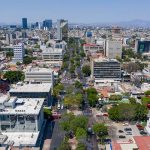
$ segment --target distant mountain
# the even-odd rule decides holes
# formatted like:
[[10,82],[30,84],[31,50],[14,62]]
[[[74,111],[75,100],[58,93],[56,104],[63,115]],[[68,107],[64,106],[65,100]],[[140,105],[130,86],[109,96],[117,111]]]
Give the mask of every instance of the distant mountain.
[[115,23],[120,26],[134,27],[147,27],[145,28],[150,27],[150,21],[140,20],[131,20],[133,21],[121,22]]
[[70,25],[74,25],[85,26],[113,26],[128,27],[144,27],[145,28],[150,27],[150,21],[140,20],[132,20],[130,21],[126,21],[116,22],[112,22],[98,23],[86,23],[88,24],[84,23],[70,23]]

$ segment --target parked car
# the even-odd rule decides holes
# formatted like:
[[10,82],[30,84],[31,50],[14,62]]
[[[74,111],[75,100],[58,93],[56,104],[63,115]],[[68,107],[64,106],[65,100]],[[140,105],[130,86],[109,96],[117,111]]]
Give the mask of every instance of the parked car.
[[126,122],[127,123],[123,123],[123,126],[128,126],[130,124]]
[[127,132],[126,135],[132,135],[132,132]]
[[128,131],[132,131],[132,129],[130,128],[126,128],[123,130]]
[[119,133],[123,133],[125,131],[121,130],[118,130]]
[[119,138],[126,138],[126,136],[122,135],[120,135]]
[[142,135],[148,135],[146,134],[148,133],[143,130],[141,130],[140,133]]

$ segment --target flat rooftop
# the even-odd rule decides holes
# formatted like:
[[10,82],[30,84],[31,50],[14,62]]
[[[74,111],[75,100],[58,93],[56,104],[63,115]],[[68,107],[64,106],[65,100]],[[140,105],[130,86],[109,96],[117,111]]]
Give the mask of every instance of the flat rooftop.
[[[21,115],[25,114],[30,115],[38,115],[42,107],[44,102],[44,98],[20,98],[16,99],[15,103],[15,107],[13,107],[15,108],[11,107],[3,106],[5,107],[1,110],[3,110],[0,114],[3,115],[7,114],[14,115]],[[9,103],[9,100],[6,102]],[[11,99],[10,100],[11,102]]]
[[94,58],[93,61],[96,62],[116,62],[121,63],[115,59],[111,59],[103,57],[99,57],[101,58]]
[[8,100],[8,95],[6,95],[0,94],[0,103],[3,103]]
[[29,67],[26,69],[26,73],[31,73],[29,72],[38,73],[44,73],[42,72],[51,73],[52,71],[53,70],[49,68],[45,68],[33,67]]
[[9,132],[3,133],[2,131],[2,134],[7,136],[8,137],[6,141],[3,143],[6,144],[12,143],[14,147],[15,146],[18,147],[18,146],[22,145],[20,146],[35,146],[37,142],[39,134],[39,132],[30,133],[26,132]]
[[10,89],[9,93],[10,91],[10,93],[13,92],[20,92],[25,93],[26,92],[30,93],[39,92],[40,93],[45,92],[49,92],[52,86],[52,84],[50,83],[45,83],[37,84],[33,84],[29,83],[31,84],[16,85],[14,85],[14,87]]
[[42,53],[47,54],[60,53],[62,54],[63,50],[59,48],[47,48],[43,50]]

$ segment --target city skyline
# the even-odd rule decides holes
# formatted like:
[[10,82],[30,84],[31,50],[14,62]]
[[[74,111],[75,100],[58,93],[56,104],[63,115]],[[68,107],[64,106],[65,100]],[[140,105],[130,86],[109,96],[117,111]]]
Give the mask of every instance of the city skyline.
[[43,0],[44,1],[39,0],[35,1],[35,0],[31,1],[27,0],[26,1],[14,0],[12,1],[6,0],[1,2],[0,11],[0,13],[4,15],[0,17],[0,23],[19,23],[21,22],[21,18],[25,17],[28,18],[28,23],[32,22],[41,21],[45,19],[50,19],[54,20],[54,22],[58,19],[63,18],[69,20],[69,22],[78,23],[97,23],[118,22],[123,21],[138,20],[136,19],[143,20],[150,20],[149,17],[150,10],[148,9],[150,3],[148,0],[144,0],[141,2],[136,3],[138,2],[136,0],[132,0],[132,2],[128,0],[116,0],[111,2],[107,0],[100,0],[102,1],[95,0],[91,1],[87,0],[81,0],[83,1],[78,0],[74,1],[65,0],[61,1],[57,0],[53,1]]

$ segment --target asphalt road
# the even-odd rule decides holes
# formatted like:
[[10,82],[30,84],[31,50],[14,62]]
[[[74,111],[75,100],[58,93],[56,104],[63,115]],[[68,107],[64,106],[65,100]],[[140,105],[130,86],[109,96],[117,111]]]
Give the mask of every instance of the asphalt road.
[[[59,124],[59,122],[62,120],[60,119],[56,120],[54,122],[54,127],[52,135],[52,139],[51,143],[50,150],[54,150],[60,146],[64,138],[65,134],[65,133],[61,128]],[[67,110],[64,109],[65,110],[61,110],[58,112],[62,114]]]

